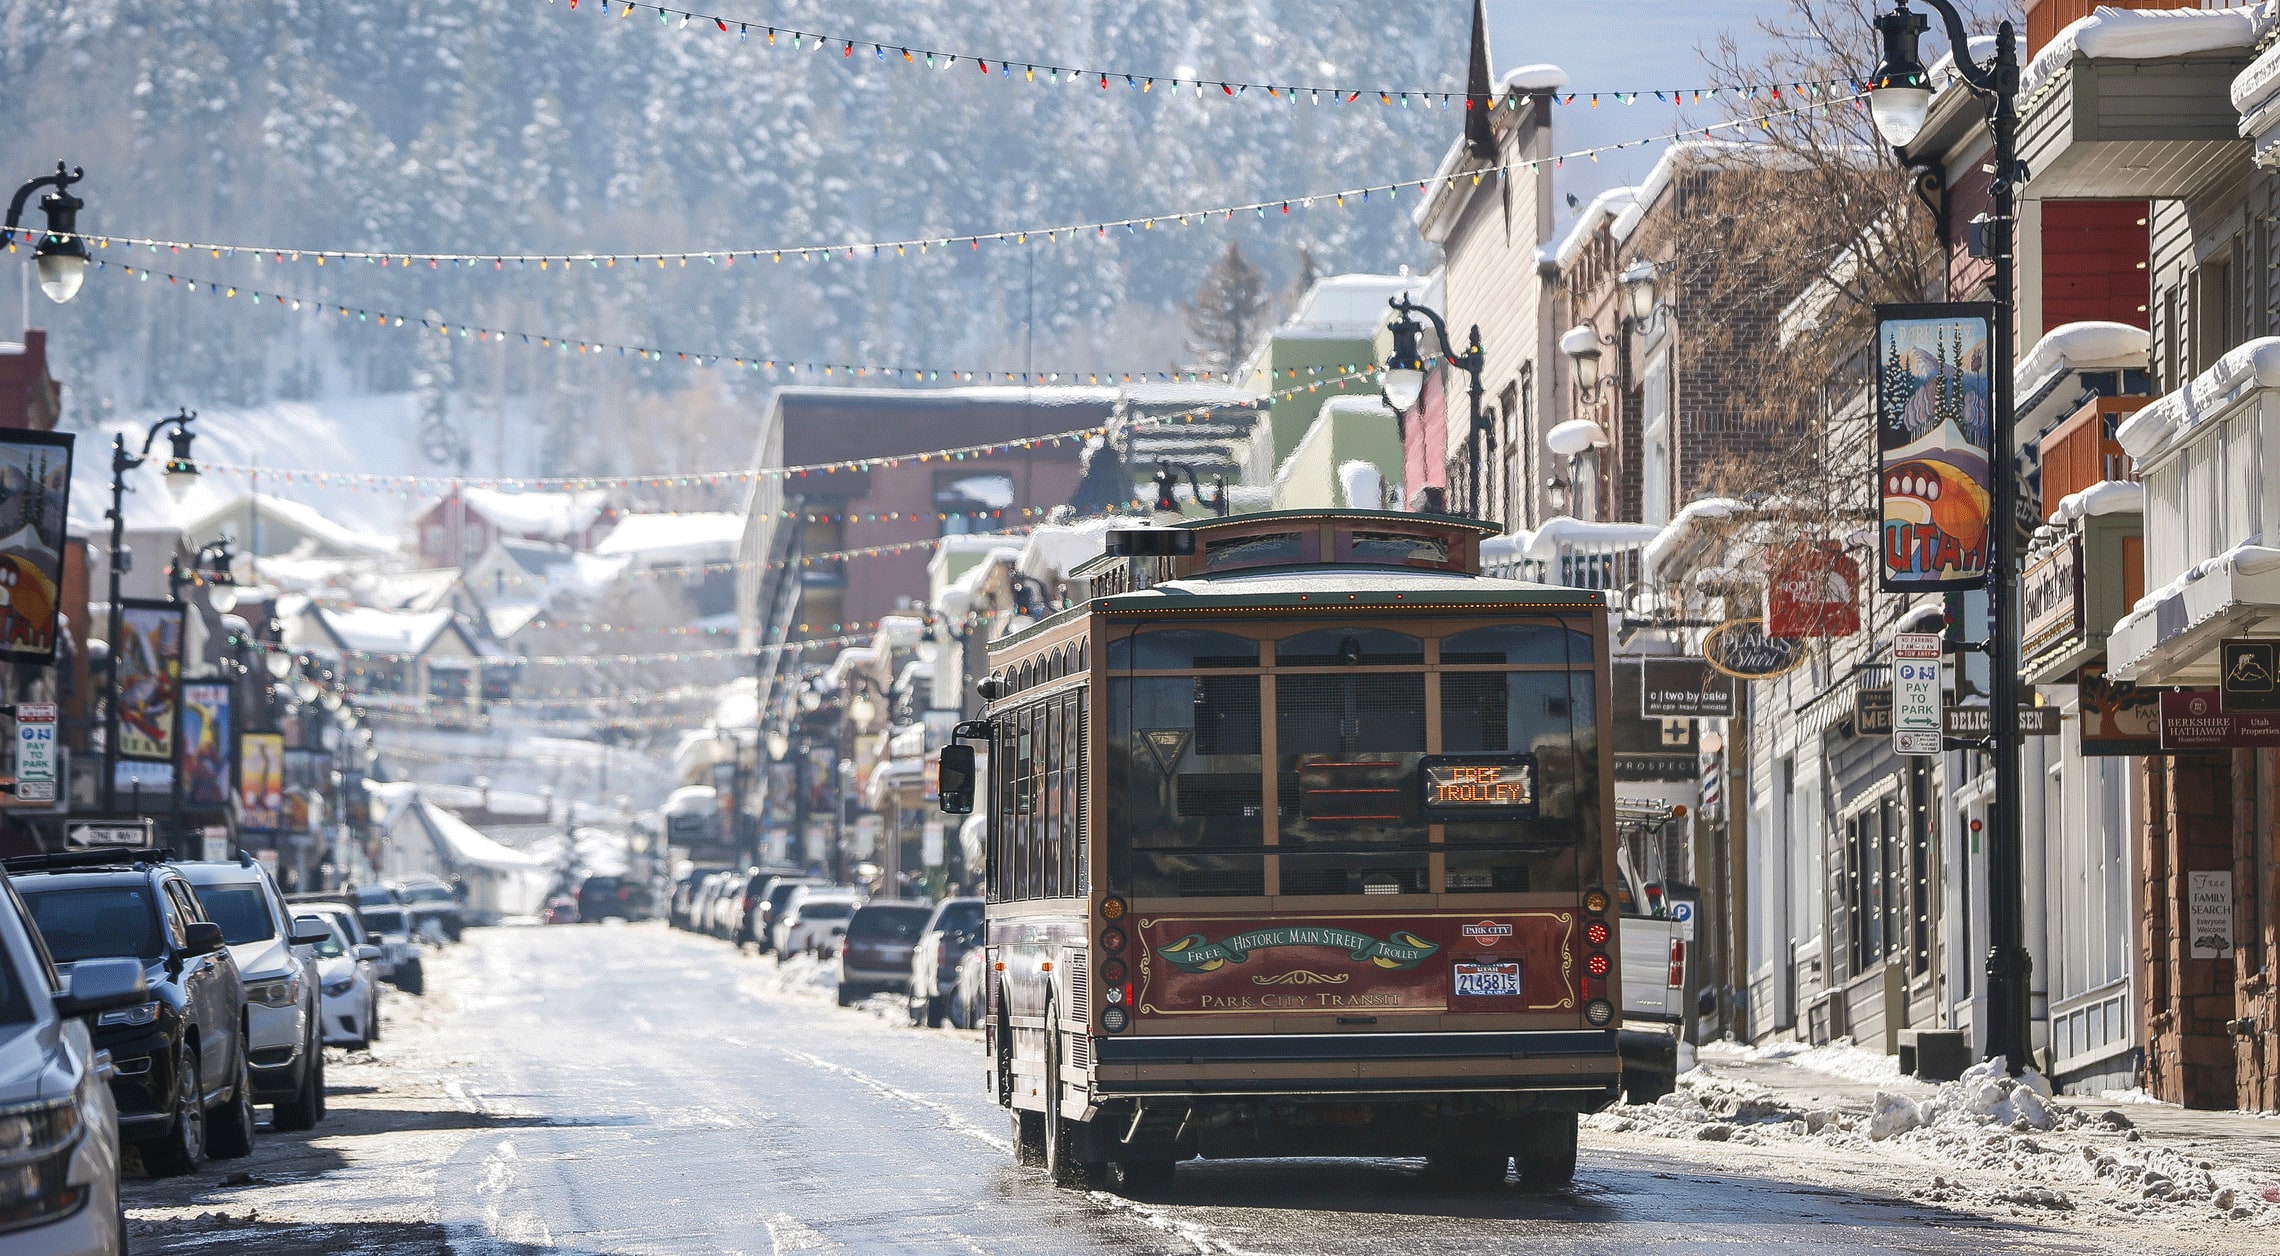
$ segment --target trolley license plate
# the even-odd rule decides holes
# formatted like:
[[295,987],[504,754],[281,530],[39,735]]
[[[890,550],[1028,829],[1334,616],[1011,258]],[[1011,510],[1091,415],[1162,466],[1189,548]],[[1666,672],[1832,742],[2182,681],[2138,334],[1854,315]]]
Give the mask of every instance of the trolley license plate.
[[1513,961],[1471,962],[1460,961],[1454,964],[1454,995],[1460,997],[1517,997],[1522,994],[1520,962]]

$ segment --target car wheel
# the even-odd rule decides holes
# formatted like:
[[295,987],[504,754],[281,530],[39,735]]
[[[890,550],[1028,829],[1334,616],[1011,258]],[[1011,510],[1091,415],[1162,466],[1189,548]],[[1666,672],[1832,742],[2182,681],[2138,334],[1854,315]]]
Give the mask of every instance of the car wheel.
[[926,1026],[930,1028],[941,1028],[945,1019],[945,999],[939,996],[924,998],[924,1018]]
[[375,988],[368,1002],[367,1025],[367,1043],[379,1041],[382,1035],[382,1024],[378,1002],[377,991]]
[[314,1092],[317,1121],[322,1122],[329,1113],[328,1089],[325,1078],[326,1064],[321,1041],[312,1037],[310,1048],[314,1056]]
[[186,1041],[180,1045],[175,1118],[167,1133],[158,1138],[138,1144],[146,1171],[153,1178],[180,1176],[194,1173],[203,1163],[206,1152],[206,1132],[202,1085],[193,1044]]
[[398,988],[406,994],[417,996],[424,994],[424,967],[422,961],[415,959],[399,971]]
[[207,1150],[213,1159],[235,1159],[251,1154],[254,1147],[256,1117],[253,1104],[249,1070],[241,1049],[232,1096],[223,1107],[207,1114]]
[[272,1128],[282,1131],[304,1131],[313,1128],[323,1116],[321,1050],[316,1060],[305,1063],[299,1084],[293,1098],[275,1103],[273,1111]]
[[848,1007],[855,1001],[854,992],[848,984],[841,982],[836,989],[836,999],[839,1007]]

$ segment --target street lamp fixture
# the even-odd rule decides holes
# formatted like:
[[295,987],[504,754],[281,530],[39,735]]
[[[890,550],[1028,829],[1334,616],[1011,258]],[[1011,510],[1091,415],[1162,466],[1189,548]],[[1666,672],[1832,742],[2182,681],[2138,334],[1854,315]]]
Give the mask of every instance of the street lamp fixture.
[[178,558],[170,563],[167,575],[171,600],[180,601],[183,587],[203,585],[208,589],[208,604],[218,614],[229,614],[237,607],[239,594],[232,570],[232,557],[229,539],[225,538],[198,548],[186,567]]
[[48,222],[34,250],[41,291],[52,301],[59,304],[71,302],[81,288],[89,258],[87,247],[77,230],[76,215],[85,202],[70,193],[69,186],[84,177],[84,169],[58,162],[55,174],[29,180],[17,190],[10,203],[4,225],[7,237],[12,240],[20,225],[23,209],[31,193],[44,186],[55,189],[42,196],[39,205]]
[[[2014,1074],[2027,1065],[2030,1051],[2031,956],[2026,947],[2021,828],[2023,781],[2018,720],[2020,639],[2016,551],[2017,487],[2014,421],[2015,199],[2023,174],[2016,155],[2020,79],[2014,25],[2000,24],[1992,64],[1976,62],[1962,15],[1949,0],[1925,0],[1942,18],[1959,81],[1984,105],[1993,140],[1990,194],[1992,210],[1985,223],[1995,309],[1989,369],[1992,392],[1988,566],[1989,624],[1982,648],[1990,660],[1989,706],[1994,715],[1987,738],[1961,744],[1989,754],[1994,782],[1986,833],[1988,935],[1984,1047],[1987,1058],[2001,1057]],[[1881,63],[1871,80],[1871,116],[1880,134],[1898,149],[1920,136],[1933,94],[1918,49],[1929,20],[1898,0],[1891,11],[1873,19],[1884,46]]]
[[1601,336],[1593,323],[1581,323],[1560,336],[1559,346],[1562,353],[1570,358],[1577,390],[1593,403],[1597,403],[1605,378],[1602,371],[1603,347],[1614,347],[1618,342]]
[[1654,262],[1642,258],[1634,260],[1617,278],[1625,300],[1627,313],[1633,323],[1643,329],[1649,325],[1658,312],[1658,269]]
[[1422,394],[1426,363],[1419,350],[1422,328],[1413,316],[1423,314],[1438,339],[1442,359],[1469,375],[1470,420],[1467,435],[1468,479],[1468,517],[1482,518],[1481,473],[1481,448],[1486,429],[1482,406],[1485,357],[1477,324],[1470,329],[1467,348],[1460,353],[1453,347],[1443,318],[1431,308],[1411,302],[1406,293],[1387,302],[1399,316],[1389,327],[1393,343],[1381,377],[1381,389],[1386,402],[1398,415],[1416,405]]
[[132,560],[125,548],[123,503],[127,473],[145,464],[160,433],[170,429],[170,454],[164,466],[170,494],[178,498],[199,472],[191,454],[193,436],[189,426],[197,416],[185,408],[176,415],[160,419],[150,427],[138,453],[129,453],[125,433],[115,434],[112,455],[112,500],[107,516],[111,525],[108,555],[109,629],[108,695],[101,795],[106,812],[115,811],[117,790],[116,775],[120,730],[122,606],[121,578]]
[[282,680],[293,671],[295,661],[293,655],[282,649],[272,649],[266,653],[264,663],[266,670],[273,679]]
[[1207,495],[1203,490],[1193,468],[1184,466],[1176,467],[1165,460],[1154,478],[1156,489],[1155,510],[1159,512],[1182,513],[1173,491],[1177,476],[1184,473],[1190,485],[1192,498],[1198,504],[1212,509],[1217,517],[1228,516],[1230,505],[1224,475],[1214,475],[1214,491]]

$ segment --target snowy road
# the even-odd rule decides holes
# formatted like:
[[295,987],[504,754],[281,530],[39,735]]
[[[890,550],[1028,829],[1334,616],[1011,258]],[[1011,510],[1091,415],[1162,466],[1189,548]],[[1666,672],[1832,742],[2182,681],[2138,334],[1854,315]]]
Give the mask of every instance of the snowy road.
[[976,1036],[907,1028],[866,1009],[836,1009],[822,990],[719,942],[648,926],[483,930],[430,963],[433,999],[404,1011],[374,1055],[335,1067],[335,1115],[313,1136],[266,1136],[252,1160],[211,1167],[195,1180],[129,1183],[137,1252],[521,1255],[528,1253],[1071,1252],[1308,1253],[1706,1251],[2076,1252],[2213,1250],[2208,1236],[2121,1231],[2071,1216],[1990,1215],[1910,1199],[1919,1170],[1792,1148],[1687,1142],[1587,1131],[1576,1188],[1547,1197],[1507,1188],[1455,1194],[1426,1180],[1417,1161],[1189,1163],[1167,1203],[1056,1189],[1009,1157],[1004,1113],[986,1098]]

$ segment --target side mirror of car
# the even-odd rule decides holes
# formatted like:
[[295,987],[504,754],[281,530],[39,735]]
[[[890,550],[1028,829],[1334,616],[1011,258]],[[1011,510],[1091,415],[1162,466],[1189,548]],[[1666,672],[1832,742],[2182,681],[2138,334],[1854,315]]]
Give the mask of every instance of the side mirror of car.
[[290,934],[290,941],[296,945],[314,945],[322,943],[331,937],[331,931],[319,918],[312,916],[297,916],[293,918]]
[[222,950],[227,943],[220,925],[202,921],[188,923],[185,930],[186,938],[184,953],[189,956],[202,956]]
[[82,959],[73,966],[67,990],[53,998],[57,1013],[64,1017],[87,1017],[106,1011],[148,1002],[149,994],[142,962],[127,958]]
[[379,961],[383,956],[383,952],[381,947],[369,944],[360,944],[354,948],[354,957],[361,961]]
[[973,747],[963,743],[951,743],[939,751],[938,788],[940,810],[946,814],[964,815],[972,813],[975,793],[976,762]]

